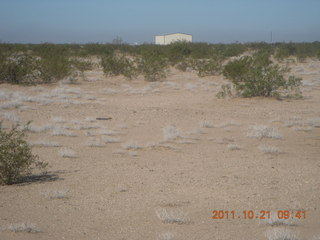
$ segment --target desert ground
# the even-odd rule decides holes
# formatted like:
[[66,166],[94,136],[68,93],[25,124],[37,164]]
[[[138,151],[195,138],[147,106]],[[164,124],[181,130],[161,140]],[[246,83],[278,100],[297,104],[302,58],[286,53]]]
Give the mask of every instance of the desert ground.
[[[27,139],[42,161],[49,163],[48,172],[45,176],[35,176],[26,182],[7,186],[0,186],[0,240],[40,239],[99,240],[107,239],[120,240],[161,239],[165,240],[202,239],[232,240],[249,239],[320,239],[320,62],[310,59],[302,63],[291,63],[292,73],[303,78],[302,99],[249,98],[217,98],[216,94],[227,80],[220,76],[199,78],[194,72],[181,72],[172,68],[165,81],[147,82],[140,78],[128,80],[123,77],[105,77],[101,69],[85,72],[85,77],[76,84],[71,84],[64,80],[54,84],[32,86],[0,85],[0,114],[4,128],[16,123],[22,124],[32,121],[29,127]],[[214,210],[235,211],[235,218],[212,219]],[[293,217],[287,220],[277,219],[275,212],[289,210]],[[269,220],[259,219],[262,210],[271,212],[273,217]],[[244,219],[243,212],[252,210],[255,214],[253,219]],[[305,212],[307,217],[296,218],[297,211]],[[107,120],[97,120],[97,118],[112,118]]]

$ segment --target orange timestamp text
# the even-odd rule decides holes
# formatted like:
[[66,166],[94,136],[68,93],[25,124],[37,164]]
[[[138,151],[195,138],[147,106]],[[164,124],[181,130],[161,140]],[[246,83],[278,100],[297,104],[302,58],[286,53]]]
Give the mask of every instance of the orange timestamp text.
[[250,210],[239,211],[231,210],[233,211],[223,210],[216,210],[212,211],[212,219],[216,220],[227,219],[268,219],[272,218],[285,219],[306,219],[307,215],[306,211],[304,210],[298,210],[294,211],[286,210],[280,210],[273,212],[265,210],[256,211]]

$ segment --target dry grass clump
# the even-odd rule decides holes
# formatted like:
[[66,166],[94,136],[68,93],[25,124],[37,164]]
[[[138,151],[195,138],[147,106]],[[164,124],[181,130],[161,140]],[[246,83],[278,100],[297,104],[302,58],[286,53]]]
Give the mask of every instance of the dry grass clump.
[[65,129],[66,128],[56,127],[57,128],[53,129],[52,134],[54,136],[61,136],[74,137],[78,136],[76,134],[72,132]]
[[40,140],[36,141],[30,142],[31,145],[37,147],[61,147],[62,145],[60,143],[52,141],[44,140]]
[[91,122],[92,123],[97,121],[96,118],[92,117],[86,117],[85,120],[87,122]]
[[283,228],[272,228],[272,229],[266,232],[266,236],[268,240],[299,240],[293,232],[287,229]]
[[101,148],[107,146],[100,140],[102,139],[96,139],[92,141],[87,143],[87,146],[92,147],[96,147]]
[[250,130],[251,130],[247,135],[248,137],[252,137],[261,139],[264,138],[281,139],[282,137],[282,135],[275,129],[271,127],[260,125],[255,125],[257,126],[252,126]]
[[174,234],[171,232],[165,232],[161,234],[160,234],[158,238],[160,240],[173,240],[174,238]]
[[19,122],[19,119],[17,115],[13,112],[3,112],[5,113],[0,113],[0,117],[2,117],[6,120],[10,121],[11,122]]
[[50,199],[64,199],[68,198],[68,192],[70,191],[64,190],[59,190],[55,189],[55,190],[50,191],[46,193],[46,197]]
[[296,131],[311,132],[313,128],[309,126],[304,126],[302,127],[298,127],[292,128]]
[[164,223],[179,224],[186,224],[190,223],[190,220],[188,218],[186,213],[181,210],[172,210],[174,209],[169,210],[162,208],[163,209],[158,209],[156,212],[157,217]]
[[228,150],[234,151],[235,150],[240,150],[240,147],[236,144],[228,144],[227,146]]
[[262,145],[258,147],[258,149],[265,153],[270,154],[274,154],[279,152],[278,148],[274,146],[270,146]]
[[55,129],[55,126],[53,125],[48,125],[38,126],[30,124],[25,127],[27,131],[34,133],[37,133],[46,132],[46,131]]
[[184,139],[177,142],[180,144],[194,144],[197,142],[193,141],[196,139]]
[[174,140],[178,138],[181,138],[182,137],[181,133],[179,129],[172,125],[165,127],[163,129],[164,140],[167,141]]
[[102,136],[102,138],[101,138],[104,143],[118,143],[119,141],[119,139],[110,137],[108,136]]
[[9,231],[14,232],[19,232],[34,233],[38,233],[42,231],[34,224],[28,223],[17,223],[15,224],[10,224],[7,228]]
[[20,107],[24,105],[18,100],[13,100],[9,102],[5,102],[1,104],[0,105],[0,109],[15,109]]
[[217,125],[214,126],[217,128],[224,128],[234,126],[238,126],[242,125],[234,121],[226,121],[228,122],[221,123]]
[[117,135],[117,132],[113,131],[114,130],[105,129],[101,129],[97,131],[96,134],[99,135],[107,135],[112,136]]
[[98,129],[101,127],[97,125],[88,125],[90,124],[87,125],[83,124],[77,127],[79,128],[77,129],[82,130],[94,129]]
[[317,128],[320,128],[320,118],[315,118],[308,120],[309,127],[310,126]]
[[291,117],[285,125],[287,127],[299,126],[303,126],[305,124],[301,117],[295,116],[293,117]]
[[123,144],[122,143],[122,147],[127,150],[135,150],[143,148],[134,142],[131,141]]
[[51,92],[57,96],[64,94],[69,94],[82,95],[83,93],[83,91],[79,88],[69,87],[65,85],[60,84],[62,85],[61,86],[56,88],[52,90],[53,91]]
[[129,151],[129,155],[132,157],[138,157],[139,156],[137,152],[135,151]]
[[59,151],[59,155],[64,158],[77,158],[76,152],[71,149],[62,149]]
[[214,128],[215,126],[209,121],[201,121],[200,123],[200,127],[203,128]]
[[285,126],[289,127],[293,127],[293,130],[298,131],[310,132],[314,129],[312,128],[319,128],[320,126],[320,118],[315,118],[307,120],[303,120],[302,118],[296,116],[294,117],[293,117],[287,122]]
[[128,129],[128,126],[125,124],[119,124],[117,127],[120,129]]
[[68,121],[62,117],[52,117],[52,121],[56,122],[57,123],[65,123]]

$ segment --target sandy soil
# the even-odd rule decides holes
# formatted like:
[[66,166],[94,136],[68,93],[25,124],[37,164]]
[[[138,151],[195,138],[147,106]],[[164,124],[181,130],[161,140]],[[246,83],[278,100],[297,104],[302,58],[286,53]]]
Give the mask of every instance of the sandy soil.
[[[116,240],[161,239],[265,239],[268,231],[289,230],[300,239],[311,239],[315,236],[320,236],[320,161],[320,62],[310,60],[305,63],[291,64],[293,73],[304,78],[302,90],[304,98],[299,100],[289,99],[282,100],[259,98],[243,99],[237,98],[219,99],[215,96],[225,81],[222,76],[202,78],[193,73],[183,73],[172,70],[165,82],[147,83],[140,79],[129,81],[121,77],[107,78],[98,70],[86,73],[86,79],[75,85],[59,84],[28,87],[0,85],[0,115],[7,127],[13,122],[25,122],[32,120],[28,141],[34,145],[34,151],[44,161],[50,164],[49,175],[26,183],[0,187],[0,239],[71,239],[112,239]],[[258,218],[261,210],[275,212],[279,210],[289,210],[294,218],[297,211],[306,211],[306,219],[295,219],[277,222],[275,218],[270,224]],[[235,211],[235,219],[212,219],[214,210]],[[243,211],[255,211],[254,219],[244,219]],[[111,117],[111,120],[95,120],[99,117]]]

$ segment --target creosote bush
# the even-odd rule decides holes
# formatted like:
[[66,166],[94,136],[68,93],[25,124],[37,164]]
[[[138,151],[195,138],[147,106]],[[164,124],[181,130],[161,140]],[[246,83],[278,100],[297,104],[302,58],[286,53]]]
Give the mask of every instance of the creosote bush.
[[8,55],[1,54],[0,59],[0,83],[23,84],[28,84],[32,83],[35,79],[39,77],[39,71],[37,71],[37,67],[40,61],[35,57],[29,54],[21,52],[23,53],[16,53]]
[[104,73],[108,76],[114,76],[123,75],[128,78],[130,79],[136,76],[137,76],[137,67],[136,67],[134,62],[127,57],[123,55],[118,55],[120,56],[114,55],[106,55],[102,57],[101,58],[101,64],[103,68]]
[[161,80],[165,78],[166,78],[166,70],[168,66],[168,61],[163,56],[159,55],[155,52],[150,52],[152,53],[142,56],[142,57],[139,62],[139,68],[138,66],[139,71],[144,77],[145,80],[151,82]]
[[218,58],[212,58],[210,59],[200,59],[195,61],[195,68],[198,72],[198,76],[202,77],[216,75],[220,73],[221,71],[221,62],[222,60]]
[[38,156],[33,154],[30,145],[24,140],[25,132],[21,130],[18,130],[17,126],[13,127],[9,132],[4,131],[0,124],[0,184],[12,184],[18,182],[23,177],[28,175],[32,173],[32,170],[37,169],[45,170],[47,164],[43,162],[38,160]]
[[226,78],[231,80],[234,88],[239,96],[246,97],[262,96],[267,97],[279,97],[283,93],[290,93],[294,92],[296,96],[300,95],[299,87],[301,84],[302,79],[294,76],[286,76],[290,69],[286,67],[281,67],[278,65],[271,62],[269,58],[269,54],[265,52],[260,52],[252,56],[248,56],[232,61],[225,65],[223,72],[223,74]]

